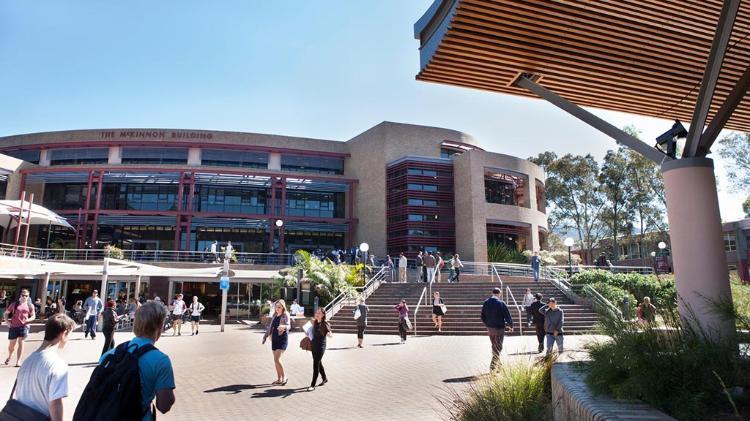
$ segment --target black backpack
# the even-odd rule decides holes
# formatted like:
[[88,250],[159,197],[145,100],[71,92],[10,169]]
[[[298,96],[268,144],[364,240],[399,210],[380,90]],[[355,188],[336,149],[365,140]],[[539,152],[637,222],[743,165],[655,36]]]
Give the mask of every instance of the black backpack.
[[141,404],[142,400],[138,359],[146,353],[156,349],[151,343],[140,346],[131,353],[127,350],[131,342],[126,342],[116,347],[115,352],[107,356],[103,362],[96,367],[79,401],[73,417],[73,421],[85,421],[126,420],[140,421],[149,409],[148,407],[144,410]]

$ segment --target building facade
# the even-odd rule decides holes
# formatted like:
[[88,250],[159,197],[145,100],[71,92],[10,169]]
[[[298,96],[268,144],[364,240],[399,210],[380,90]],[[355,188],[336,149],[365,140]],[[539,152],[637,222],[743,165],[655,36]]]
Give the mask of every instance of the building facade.
[[82,130],[26,134],[0,138],[0,153],[25,161],[21,168],[1,180],[6,199],[18,199],[24,191],[37,202],[65,217],[76,228],[75,232],[37,227],[31,242],[81,248],[113,244],[125,249],[205,251],[216,240],[221,246],[230,240],[238,252],[289,252],[320,249],[348,248],[366,241],[377,256],[404,251],[413,256],[420,249],[460,252],[465,260],[486,261],[488,242],[497,242],[521,249],[537,250],[545,244],[547,224],[544,203],[544,175],[540,168],[526,160],[485,151],[472,137],[454,130],[388,122],[383,122],[345,142],[261,134],[195,130],[149,129]]

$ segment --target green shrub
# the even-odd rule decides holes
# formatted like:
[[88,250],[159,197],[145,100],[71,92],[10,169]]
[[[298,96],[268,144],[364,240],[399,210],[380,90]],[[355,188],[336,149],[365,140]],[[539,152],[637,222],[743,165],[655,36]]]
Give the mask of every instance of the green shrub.
[[449,397],[440,401],[447,410],[452,420],[463,421],[486,420],[530,420],[551,419],[551,407],[550,374],[554,359],[549,357],[538,363],[531,361],[519,361],[504,365],[495,372],[471,385],[468,390],[459,392],[454,390],[449,390]]
[[[619,310],[622,311],[625,298],[628,298],[629,310],[629,317],[634,317],[636,308],[638,303],[634,295],[623,289],[603,282],[589,284],[594,289],[611,303]],[[584,296],[592,297],[585,288],[582,292]]]
[[612,274],[608,271],[602,270],[596,269],[598,270],[587,270],[574,274],[570,279],[570,283],[576,285],[583,285],[597,283],[611,283]]
[[[667,329],[652,325],[644,326],[620,321],[614,318],[604,318],[601,322],[609,339],[586,345],[592,361],[587,365],[589,384],[595,392],[608,394],[621,399],[639,399],[672,415],[681,420],[730,419],[740,419],[739,414],[747,414],[748,406],[747,392],[749,367],[746,355],[738,355],[737,348],[733,340],[717,341],[703,335],[700,328],[693,329],[683,323],[674,310],[666,310],[661,313]],[[729,398],[736,386],[744,387],[746,391]],[[733,412],[737,418],[723,417]]]
[[503,244],[491,243],[487,246],[488,262],[517,263],[523,264],[528,263],[528,259],[523,253],[514,248],[508,247]]

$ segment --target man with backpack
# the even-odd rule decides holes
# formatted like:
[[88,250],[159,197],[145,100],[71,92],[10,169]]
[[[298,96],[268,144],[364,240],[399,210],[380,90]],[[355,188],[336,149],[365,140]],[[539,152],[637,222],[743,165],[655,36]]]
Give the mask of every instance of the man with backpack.
[[[51,316],[45,324],[44,339],[40,347],[25,360],[18,372],[16,382],[11,393],[11,399],[0,414],[0,419],[6,419],[4,416],[16,414],[20,415],[22,419],[42,419],[46,418],[53,421],[63,421],[63,399],[68,396],[68,364],[59,356],[58,349],[64,348],[69,334],[75,326],[75,322],[64,314],[57,313]],[[31,417],[29,412],[33,413],[36,417]]]
[[[73,417],[74,421],[123,420],[140,419],[150,421],[155,419],[155,410],[165,413],[171,409],[175,401],[174,391],[175,385],[171,359],[153,346],[159,340],[167,313],[166,308],[154,301],[145,304],[137,310],[133,329],[136,336],[130,341],[122,344],[102,356],[99,365],[94,371],[82,395]],[[155,409],[151,406],[155,398]]]

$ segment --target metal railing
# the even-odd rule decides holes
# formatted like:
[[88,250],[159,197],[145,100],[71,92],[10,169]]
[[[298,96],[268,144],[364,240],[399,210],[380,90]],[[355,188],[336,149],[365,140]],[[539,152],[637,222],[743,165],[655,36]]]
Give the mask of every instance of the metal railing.
[[519,320],[518,324],[519,328],[519,333],[523,336],[523,326],[524,322],[523,319],[523,315],[525,311],[517,302],[509,286],[506,289],[509,297],[507,301],[508,303],[513,302],[513,306],[518,310],[519,314]]
[[584,285],[583,290],[587,296],[591,298],[592,304],[595,310],[608,312],[612,315],[620,319],[621,320],[625,320],[622,311],[618,308],[606,298],[600,294],[597,290],[590,285]]
[[425,297],[425,295],[427,291],[427,287],[424,287],[417,303],[417,306],[414,313],[414,319],[413,326],[414,336],[418,335],[417,334],[417,325],[418,321],[417,317],[418,313],[423,297],[425,298],[425,303],[428,298],[429,297]]
[[[8,244],[0,244],[0,255],[48,260],[65,261],[78,261],[101,260],[105,257],[115,257],[106,249],[61,249],[26,247]],[[205,263],[221,263],[224,259],[224,254],[220,252],[214,253],[203,251],[142,250],[130,250],[124,249],[120,259],[139,262],[182,262]],[[241,264],[274,265],[285,266],[294,265],[294,255],[287,253],[256,253],[234,252],[232,263]]]
[[[382,267],[379,271],[369,279],[369,281],[362,287],[357,289],[361,297],[365,300],[379,287],[387,275],[387,267]],[[348,302],[353,296],[348,292],[342,292],[323,308],[326,314],[327,319],[329,320],[335,316]]]
[[562,270],[558,267],[550,266],[543,266],[541,270],[540,276],[550,282],[556,287],[569,299],[575,303],[577,301],[578,297],[568,280],[568,273]]
[[601,267],[590,265],[576,265],[571,267],[567,265],[555,265],[551,266],[544,266],[546,267],[559,269],[564,271],[567,273],[572,270],[572,274],[580,273],[580,272],[592,270],[602,270],[609,271],[613,273],[636,273],[645,275],[654,273],[654,269],[652,267],[644,266],[615,266]]

